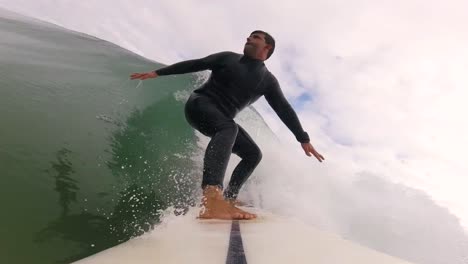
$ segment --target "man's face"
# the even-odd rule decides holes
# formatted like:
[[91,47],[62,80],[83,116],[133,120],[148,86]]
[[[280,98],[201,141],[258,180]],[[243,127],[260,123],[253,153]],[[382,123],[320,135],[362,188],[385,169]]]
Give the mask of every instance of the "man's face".
[[255,33],[253,34],[252,34],[248,37],[244,46],[244,54],[251,57],[255,57],[258,53],[264,49],[267,49],[268,44],[266,44],[265,38],[264,34],[259,33]]

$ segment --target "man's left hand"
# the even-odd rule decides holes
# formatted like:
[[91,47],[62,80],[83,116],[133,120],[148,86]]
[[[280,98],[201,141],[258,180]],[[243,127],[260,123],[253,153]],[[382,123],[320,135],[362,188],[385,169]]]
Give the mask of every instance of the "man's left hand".
[[319,153],[315,150],[311,143],[301,143],[301,145],[304,150],[306,155],[308,156],[312,156],[312,155],[316,157],[319,162],[322,162],[324,159],[324,157]]

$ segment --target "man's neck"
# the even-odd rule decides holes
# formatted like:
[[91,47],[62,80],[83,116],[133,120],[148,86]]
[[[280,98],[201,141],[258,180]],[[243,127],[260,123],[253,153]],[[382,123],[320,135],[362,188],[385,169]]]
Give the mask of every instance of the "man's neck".
[[243,57],[248,60],[253,61],[263,62],[266,60],[262,58],[264,57],[259,56],[251,56],[244,54]]

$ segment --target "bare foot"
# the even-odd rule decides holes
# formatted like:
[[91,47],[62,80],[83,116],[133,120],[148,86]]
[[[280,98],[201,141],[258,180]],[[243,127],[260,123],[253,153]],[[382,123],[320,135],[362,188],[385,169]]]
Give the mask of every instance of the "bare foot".
[[204,188],[203,193],[202,208],[199,215],[199,218],[206,219],[214,219],[237,220],[248,220],[256,218],[256,215],[247,212],[236,207],[229,202],[224,200],[221,189],[216,186],[212,186],[208,185],[208,186]]
[[251,206],[248,203],[240,201],[236,199],[231,200],[231,199],[226,200],[232,205],[235,206]]

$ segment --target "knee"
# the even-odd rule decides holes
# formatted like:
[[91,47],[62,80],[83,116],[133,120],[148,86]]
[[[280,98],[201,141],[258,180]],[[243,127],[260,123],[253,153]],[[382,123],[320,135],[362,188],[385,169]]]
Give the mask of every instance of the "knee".
[[255,164],[255,166],[259,164],[262,159],[263,155],[259,147],[258,146],[254,146],[256,147],[251,151],[249,155],[249,159]]
[[227,121],[220,123],[216,125],[216,130],[220,131],[222,130],[226,130],[235,131],[237,135],[238,130],[239,130],[238,126],[235,122],[231,120],[232,121]]
[[225,122],[216,126],[215,131],[215,133],[221,133],[227,136],[235,138],[237,135],[239,130],[237,125],[236,123],[232,121],[233,122]]

